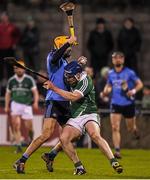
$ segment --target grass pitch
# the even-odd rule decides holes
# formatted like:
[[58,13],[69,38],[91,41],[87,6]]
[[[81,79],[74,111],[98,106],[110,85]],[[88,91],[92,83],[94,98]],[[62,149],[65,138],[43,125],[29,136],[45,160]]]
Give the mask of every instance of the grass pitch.
[[54,165],[54,172],[50,173],[46,170],[44,161],[41,158],[41,154],[44,152],[48,152],[50,148],[41,148],[31,156],[31,158],[27,161],[26,165],[25,174],[17,174],[15,170],[12,168],[12,164],[22,155],[20,154],[14,154],[15,147],[4,147],[0,146],[0,178],[3,179],[150,179],[150,150],[122,150],[122,154],[123,158],[120,161],[124,168],[124,172],[121,174],[117,174],[110,165],[109,161],[106,159],[102,153],[100,153],[98,149],[77,149],[78,154],[84,165],[87,171],[87,174],[80,176],[73,176],[73,170],[74,168],[72,163],[68,157],[62,152],[56,157]]

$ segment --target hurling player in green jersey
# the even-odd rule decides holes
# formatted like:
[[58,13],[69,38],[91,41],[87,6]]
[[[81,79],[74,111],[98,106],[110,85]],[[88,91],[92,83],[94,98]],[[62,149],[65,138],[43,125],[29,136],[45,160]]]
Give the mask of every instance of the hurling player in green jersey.
[[[32,130],[32,120],[33,118],[32,105],[34,109],[38,109],[38,103],[39,97],[36,85],[34,79],[30,76],[26,74],[24,69],[14,66],[14,70],[15,74],[8,80],[6,92],[5,97],[5,112],[8,113],[10,112],[11,116],[13,133],[14,135],[15,145],[16,143],[17,147],[16,153],[20,152],[22,151],[21,146],[22,137],[21,134],[21,120],[24,120],[24,122],[26,129],[30,136],[28,143],[32,140],[33,133]],[[24,65],[24,61],[17,61],[21,64]]]
[[47,89],[51,89],[52,90],[71,102],[71,117],[66,124],[66,125],[63,129],[63,131],[60,138],[64,150],[69,157],[73,162],[75,166],[75,170],[74,174],[78,174],[80,175],[85,173],[86,172],[74,149],[72,144],[73,140],[77,139],[86,131],[94,142],[96,143],[99,148],[110,161],[111,165],[115,169],[117,173],[121,173],[124,169],[122,167],[114,157],[114,156],[107,142],[101,137],[100,132],[100,120],[99,116],[97,112],[97,109],[95,101],[95,92],[93,83],[91,78],[83,71],[81,66],[75,61],[70,62],[65,68],[64,75],[65,82],[70,85],[71,91],[71,92],[66,91],[58,88],[50,81],[45,82],[43,86]]

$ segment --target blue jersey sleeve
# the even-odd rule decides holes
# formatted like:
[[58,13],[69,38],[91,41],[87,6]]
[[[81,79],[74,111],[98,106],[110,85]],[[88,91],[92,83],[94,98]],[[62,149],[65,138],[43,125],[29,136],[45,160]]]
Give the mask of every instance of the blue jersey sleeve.
[[47,57],[47,62],[50,66],[52,60],[52,56],[53,54],[54,53],[50,52]]
[[130,73],[130,78],[133,82],[137,82],[135,81],[139,80],[139,78],[133,70],[131,70]]
[[52,62],[54,51],[52,51],[48,54],[47,59],[47,71],[49,75],[51,73],[53,68],[54,68],[54,66]]
[[48,68],[51,64],[52,58],[52,52],[50,52],[47,57],[47,69],[50,69]]

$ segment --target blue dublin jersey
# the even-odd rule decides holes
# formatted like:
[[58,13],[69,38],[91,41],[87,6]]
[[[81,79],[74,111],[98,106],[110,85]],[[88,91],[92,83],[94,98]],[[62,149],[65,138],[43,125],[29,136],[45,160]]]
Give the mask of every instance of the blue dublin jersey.
[[121,105],[121,106],[125,105],[129,105],[133,103],[134,103],[134,98],[129,98],[126,94],[126,93],[122,88],[122,83],[125,82],[127,83],[128,87],[129,90],[133,89],[135,86],[136,81],[139,79],[133,70],[130,69],[126,67],[124,68],[123,68],[121,72],[117,72],[113,69],[109,71],[109,73],[107,83],[108,84],[112,86],[111,103],[112,104]]
[[[58,62],[56,63],[58,64],[54,64],[51,62],[53,58],[54,51],[52,51],[48,54],[47,59],[47,69],[49,80],[55,85],[59,88],[65,90],[67,90],[67,86],[65,85],[63,77],[64,73],[64,68],[67,64],[66,60],[62,58],[60,58]],[[62,101],[66,101],[66,99],[65,99],[53,91],[51,90],[49,90],[47,91],[46,100]]]

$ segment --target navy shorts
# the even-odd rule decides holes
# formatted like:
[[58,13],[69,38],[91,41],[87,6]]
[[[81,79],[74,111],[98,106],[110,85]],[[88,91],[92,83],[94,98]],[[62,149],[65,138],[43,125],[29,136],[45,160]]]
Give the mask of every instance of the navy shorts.
[[111,113],[116,113],[121,114],[126,118],[133,118],[135,115],[135,105],[133,104],[122,106],[114,104],[112,104],[111,107]]
[[46,101],[46,107],[45,118],[55,118],[57,121],[61,126],[65,124],[66,124],[66,123],[71,116],[70,107],[70,103],[67,101]]

